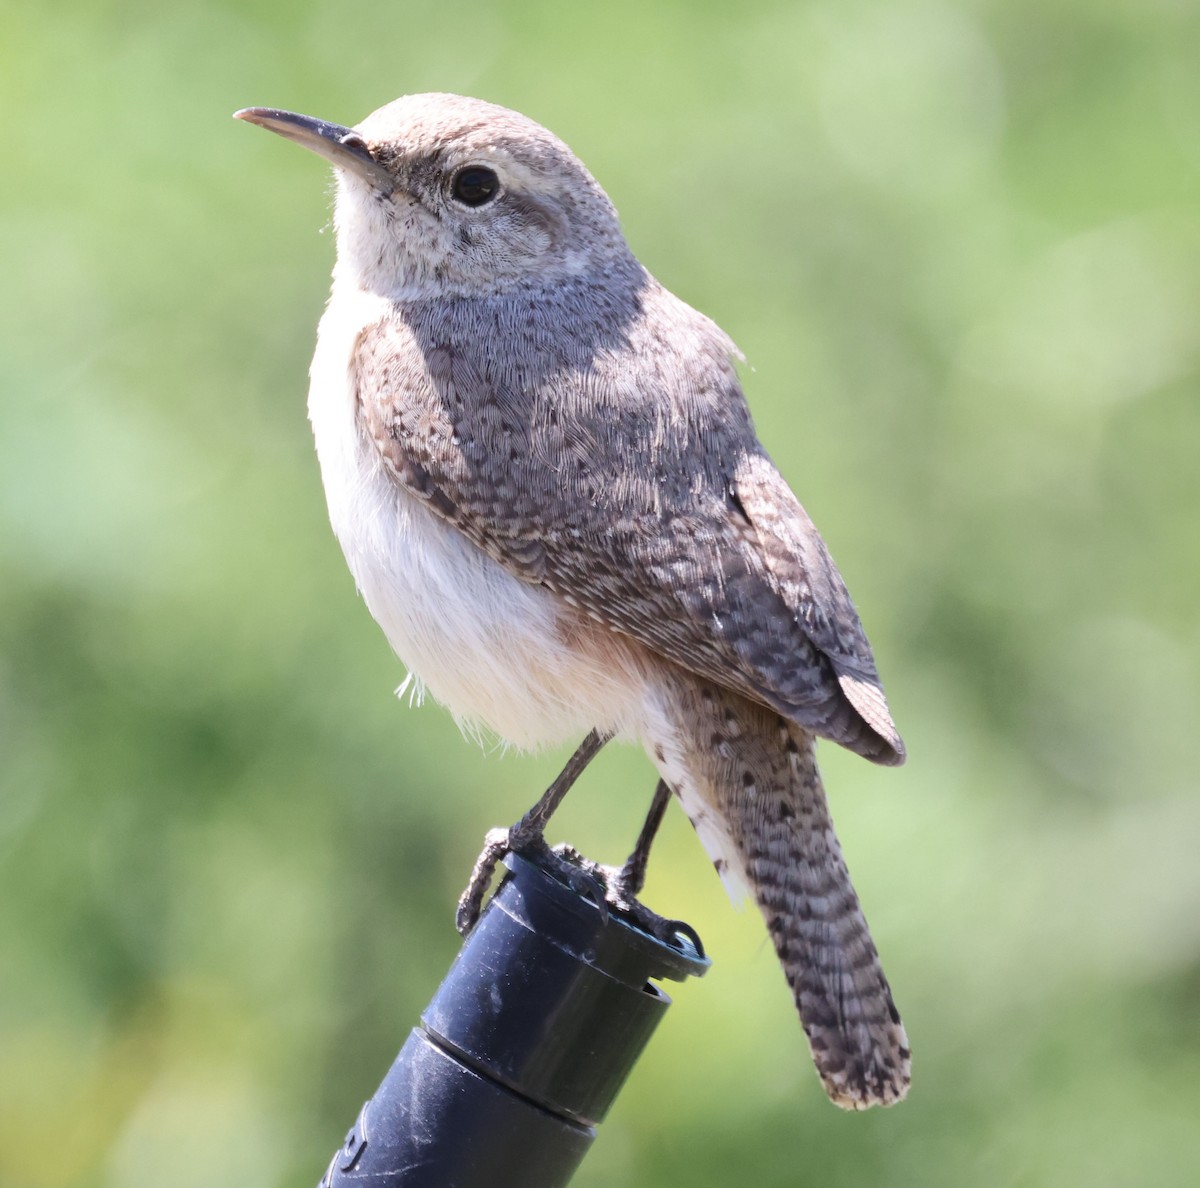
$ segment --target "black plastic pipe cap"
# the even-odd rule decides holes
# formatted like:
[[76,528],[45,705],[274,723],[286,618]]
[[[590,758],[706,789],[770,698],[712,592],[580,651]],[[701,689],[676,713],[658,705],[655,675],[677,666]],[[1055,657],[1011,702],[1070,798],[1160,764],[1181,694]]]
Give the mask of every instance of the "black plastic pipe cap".
[[377,1092],[366,1105],[322,1181],[322,1188],[400,1188],[561,1188],[569,1182],[624,1081],[671,1001],[653,980],[702,976],[710,966],[693,932],[682,924],[673,944],[664,943],[611,911],[598,888],[595,900],[579,894],[536,864],[510,855],[508,873]]

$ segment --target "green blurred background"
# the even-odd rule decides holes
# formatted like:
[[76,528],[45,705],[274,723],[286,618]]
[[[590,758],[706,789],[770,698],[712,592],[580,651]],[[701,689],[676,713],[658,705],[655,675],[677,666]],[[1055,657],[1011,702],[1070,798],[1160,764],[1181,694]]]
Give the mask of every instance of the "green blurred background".
[[[514,819],[562,762],[473,747],[439,708],[408,709],[390,695],[404,674],[358,599],[329,530],[304,411],[306,369],[331,263],[327,173],[316,158],[228,117],[241,105],[282,105],[349,124],[404,91],[473,93],[528,112],[569,141],[610,191],[643,262],[739,341],[760,433],[830,541],[866,619],[912,758],[897,773],[824,749],[837,820],[915,1049],[913,1094],[899,1109],[847,1117],[825,1103],[757,913],[733,910],[681,814],[674,809],[651,873],[648,902],[694,922],[717,961],[706,981],[685,985],[576,1180],[577,1185],[1194,1185],[1200,1181],[1200,806],[1197,792],[1200,529],[1200,9],[1184,0],[1019,0],[662,4],[222,2],[6,4],[0,34],[3,127],[0,477],[0,1184],[18,1188],[313,1184],[457,950],[451,910],[485,828]],[[603,754],[553,830],[605,861],[624,856],[652,787],[650,766],[633,749]]]

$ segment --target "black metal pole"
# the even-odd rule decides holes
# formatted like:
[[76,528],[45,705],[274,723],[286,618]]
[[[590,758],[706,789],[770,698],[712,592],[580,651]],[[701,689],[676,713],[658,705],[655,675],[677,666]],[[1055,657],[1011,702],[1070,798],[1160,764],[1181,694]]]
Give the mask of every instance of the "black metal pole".
[[533,863],[510,855],[505,878],[375,1095],[366,1103],[318,1188],[561,1188],[571,1179],[619,1090],[671,1001],[651,979],[682,980],[705,973],[710,964],[692,930],[682,923],[673,945],[663,942],[614,913],[598,896],[593,902]]

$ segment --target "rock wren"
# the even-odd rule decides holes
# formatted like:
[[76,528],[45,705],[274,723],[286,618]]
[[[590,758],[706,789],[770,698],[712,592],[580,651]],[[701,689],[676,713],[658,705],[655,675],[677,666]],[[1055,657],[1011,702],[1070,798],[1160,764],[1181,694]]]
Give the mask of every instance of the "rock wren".
[[[735,368],[738,349],[716,325],[665,290],[631,254],[608,196],[564,142],[510,109],[445,93],[401,97],[351,129],[289,112],[257,108],[236,114],[319,153],[335,165],[337,260],[311,372],[309,407],[332,524],[367,606],[410,671],[460,719],[483,724],[514,744],[532,748],[587,734],[570,779],[611,735],[639,741],[691,820],[731,893],[750,891],[760,907],[791,988],[824,1089],[843,1108],[894,1103],[908,1091],[910,1057],[907,1039],[840,851],[814,757],[815,738],[828,738],[879,764],[899,764],[904,755],[858,615],[817,530],[757,439]],[[542,814],[521,839],[540,842]]]

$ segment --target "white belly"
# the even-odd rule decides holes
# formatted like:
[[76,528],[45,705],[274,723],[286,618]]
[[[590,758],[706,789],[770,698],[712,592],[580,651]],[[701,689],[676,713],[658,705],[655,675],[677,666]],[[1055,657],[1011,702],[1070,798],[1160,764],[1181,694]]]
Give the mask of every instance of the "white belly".
[[357,425],[349,374],[350,354],[360,328],[381,318],[385,304],[368,294],[340,292],[323,318],[311,372],[309,407],[332,525],[366,604],[393,647],[418,681],[462,722],[482,724],[515,745],[529,747],[578,740],[592,727],[637,735],[647,677],[640,647],[581,617],[549,591],[521,582],[399,487]]

